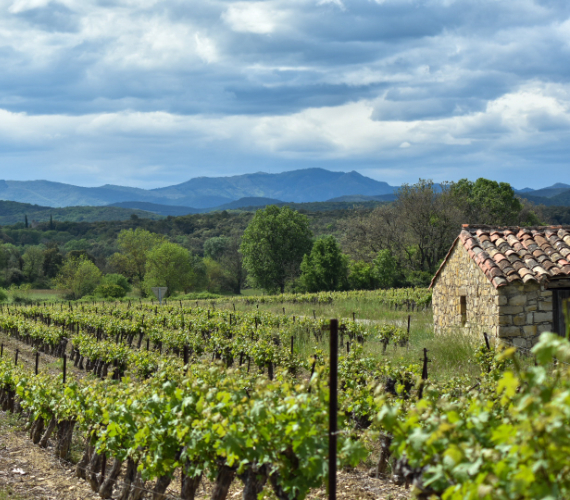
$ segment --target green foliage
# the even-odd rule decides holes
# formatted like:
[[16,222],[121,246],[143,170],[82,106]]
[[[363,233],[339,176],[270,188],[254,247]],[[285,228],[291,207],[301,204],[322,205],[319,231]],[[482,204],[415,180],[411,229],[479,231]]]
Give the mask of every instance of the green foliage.
[[350,288],[354,290],[372,290],[377,288],[377,282],[376,275],[373,264],[361,260],[356,261],[350,261],[349,266],[349,272],[348,279]]
[[451,185],[451,192],[465,212],[469,222],[494,225],[532,225],[541,224],[534,212],[523,213],[523,205],[510,184],[503,182],[499,183],[482,177],[473,182],[466,179],[462,179]]
[[22,256],[23,264],[23,271],[29,281],[33,281],[43,274],[44,253],[43,249],[38,246],[29,246],[26,250]]
[[104,276],[103,279],[102,284],[116,285],[124,290],[125,294],[133,290],[126,277],[121,274],[115,273],[111,273]]
[[46,277],[52,278],[56,277],[62,265],[63,265],[64,259],[62,254],[57,246],[46,249],[44,252],[42,267],[43,273]]
[[423,496],[434,494],[446,500],[479,499],[492,500],[551,498],[568,498],[570,494],[570,475],[567,465],[567,455],[570,451],[570,436],[567,430],[570,423],[570,371],[566,365],[559,365],[553,369],[551,363],[556,359],[566,362],[570,361],[570,342],[556,335],[544,333],[533,350],[537,364],[523,369],[512,348],[495,354],[495,359],[491,361],[488,352],[477,353],[485,368],[477,391],[459,391],[460,396],[428,388],[422,401],[408,408],[401,404],[385,404],[378,418],[384,428],[394,435],[393,450],[400,459],[399,463],[414,480]]
[[348,260],[346,256],[342,254],[341,250],[334,236],[328,236],[317,239],[314,243],[310,253],[305,255],[301,264],[301,281],[304,287],[308,292],[331,291],[343,290],[347,288],[348,280]]
[[109,298],[121,298],[125,296],[126,292],[124,288],[116,284],[110,283],[101,283],[94,291],[95,295],[100,297]]
[[193,265],[193,259],[191,253],[186,249],[176,244],[165,241],[146,252],[146,273],[144,277],[144,287],[148,295],[152,294],[149,288],[154,287],[164,286],[168,287],[168,296],[180,290],[186,291],[194,286],[196,279],[196,275]]
[[230,243],[230,238],[226,237],[215,237],[209,239],[205,241],[204,246],[204,253],[205,257],[218,261],[222,258],[223,255],[226,251]]
[[120,252],[113,255],[110,260],[111,266],[124,275],[138,282],[142,282],[145,276],[147,261],[147,255],[151,250],[164,241],[163,237],[141,228],[122,230],[118,235],[117,240],[117,244]]
[[375,274],[378,287],[384,289],[393,288],[397,283],[399,275],[399,267],[397,262],[392,253],[389,249],[384,249],[379,252],[377,256],[373,261]]
[[8,300],[8,295],[5,290],[0,288],[0,302],[4,302]]
[[309,228],[309,221],[307,217],[286,207],[280,208],[272,204],[263,210],[258,210],[243,234],[241,249],[244,257],[244,264],[251,278],[256,285],[267,290],[284,292],[286,281],[298,275],[300,265],[304,255],[310,251],[312,234]]
[[62,267],[56,279],[58,289],[67,291],[70,298],[77,299],[85,295],[92,294],[102,279],[102,274],[95,264],[85,257],[76,258],[68,258]]

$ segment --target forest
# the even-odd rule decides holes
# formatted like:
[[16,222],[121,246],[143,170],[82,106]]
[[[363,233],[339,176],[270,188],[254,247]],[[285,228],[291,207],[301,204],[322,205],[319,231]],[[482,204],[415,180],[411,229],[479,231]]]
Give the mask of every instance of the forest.
[[59,221],[53,217],[30,228],[25,221],[0,229],[0,287],[13,290],[40,289],[59,289],[70,299],[93,296],[119,298],[130,292],[145,296],[154,285],[168,286],[170,295],[203,292],[217,294],[238,294],[245,288],[261,289],[267,292],[309,292],[426,286],[458,233],[461,224],[530,225],[567,222],[569,210],[564,207],[536,207],[517,197],[510,185],[481,178],[474,182],[466,180],[438,185],[426,180],[401,187],[396,201],[372,206],[357,205],[351,209],[316,211],[304,209],[294,210],[287,206],[272,206],[256,211],[223,211],[151,220],[134,214],[126,221],[77,222]]

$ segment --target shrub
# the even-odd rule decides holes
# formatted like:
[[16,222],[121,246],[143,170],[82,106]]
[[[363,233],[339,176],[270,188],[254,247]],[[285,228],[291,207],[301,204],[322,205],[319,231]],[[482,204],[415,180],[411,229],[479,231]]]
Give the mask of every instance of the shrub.
[[94,291],[95,295],[100,297],[109,298],[121,298],[125,296],[126,292],[124,288],[116,284],[103,283],[97,287]]

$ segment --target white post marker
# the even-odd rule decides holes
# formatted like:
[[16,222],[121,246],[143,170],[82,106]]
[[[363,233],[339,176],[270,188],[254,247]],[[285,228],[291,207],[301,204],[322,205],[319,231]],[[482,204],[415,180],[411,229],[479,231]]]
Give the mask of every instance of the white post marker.
[[162,298],[165,296],[168,289],[167,287],[151,287],[152,291],[159,301],[159,304],[162,305]]

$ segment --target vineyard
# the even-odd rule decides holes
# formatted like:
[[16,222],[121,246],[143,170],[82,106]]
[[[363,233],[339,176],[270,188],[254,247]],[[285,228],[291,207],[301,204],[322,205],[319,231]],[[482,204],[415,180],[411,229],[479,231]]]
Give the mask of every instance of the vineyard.
[[[469,361],[477,370],[467,373],[464,366],[435,379],[428,374],[436,363],[450,364],[443,351],[434,358],[425,347],[428,335],[415,326],[427,314],[431,294],[424,289],[236,298],[193,302],[170,301],[160,306],[151,302],[87,303],[3,307],[0,313],[0,329],[6,342],[32,354],[36,363],[18,361],[18,352],[3,350],[0,362],[0,399],[2,410],[23,415],[31,441],[44,449],[51,442],[57,458],[69,460],[75,447],[80,453],[74,469],[100,497],[126,500],[175,498],[194,499],[203,479],[212,482],[211,499],[225,500],[232,484],[241,483],[243,500],[269,494],[280,500],[305,498],[310,490],[326,483],[329,473],[330,322],[317,313],[300,315],[285,311],[297,304],[371,303],[384,312],[385,321],[358,319],[359,311],[338,322],[337,466],[344,469],[373,463],[377,475],[408,485],[419,498],[560,498],[568,495],[570,476],[565,460],[570,444],[565,432],[570,416],[570,385],[566,360],[570,360],[570,344],[558,337],[545,335],[531,354],[477,342]],[[277,313],[264,306],[281,308]]]

